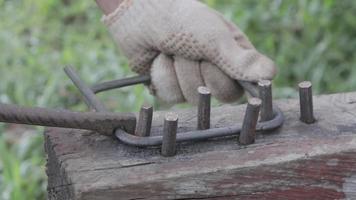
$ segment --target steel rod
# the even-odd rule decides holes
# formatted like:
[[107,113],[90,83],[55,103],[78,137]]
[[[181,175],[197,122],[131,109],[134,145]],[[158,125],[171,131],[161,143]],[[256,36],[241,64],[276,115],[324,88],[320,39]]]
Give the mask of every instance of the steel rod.
[[92,86],[91,88],[94,93],[98,93],[114,89],[123,87],[130,86],[138,84],[146,84],[150,83],[150,76],[148,75],[141,75],[143,76],[139,76],[128,78],[122,79],[100,83]]
[[82,81],[73,68],[68,66],[69,67],[65,67],[64,70],[68,76],[79,90],[84,97],[84,99],[87,105],[98,112],[108,112],[108,110],[106,108],[96,96],[92,90]]
[[[234,125],[234,126],[204,130],[191,131],[177,134],[176,143],[184,142],[195,141],[200,141],[213,138],[231,136],[238,135],[241,130],[242,125]],[[122,142],[128,145],[143,147],[156,146],[162,144],[162,136],[139,137],[129,134],[122,130],[118,129],[115,134],[118,139]],[[256,127],[256,131],[266,131],[273,130],[283,125],[284,120],[284,116],[281,110],[276,106],[274,106],[274,118],[267,122],[259,122]]]
[[112,135],[115,129],[119,128],[123,128],[127,131],[131,130],[135,127],[129,127],[128,124],[134,125],[136,121],[135,115],[130,113],[122,113],[118,114],[110,113],[81,112],[75,112],[64,110],[53,109],[43,108],[28,108],[12,105],[4,104],[0,104],[0,122],[10,123],[23,124],[43,126],[50,127],[56,127],[69,128],[91,130],[107,135]]
[[240,144],[247,145],[252,144],[255,142],[256,132],[256,127],[259,115],[260,109],[262,102],[260,99],[256,98],[250,98],[248,102],[244,119],[239,139]]
[[147,137],[151,135],[150,134],[152,123],[153,111],[153,107],[151,106],[146,105],[142,106],[140,111],[135,134],[137,136],[143,137]]
[[165,118],[164,122],[164,126],[162,143],[161,152],[162,156],[169,157],[171,157],[175,155],[176,153],[176,143],[177,129],[178,119],[178,115],[173,113],[168,113]]
[[260,80],[258,84],[259,92],[259,96],[262,101],[260,115],[260,121],[268,121],[274,118],[273,113],[272,92],[272,85],[271,81],[267,80]]
[[210,121],[211,103],[211,94],[210,90],[206,87],[199,87],[198,90],[199,95],[198,110],[198,118],[197,123],[198,121],[197,129],[200,130],[205,130],[210,128]]
[[[109,135],[115,130],[115,134],[118,139],[124,143],[130,145],[144,147],[161,145],[163,140],[163,136],[138,137],[130,134],[135,132],[136,119],[133,113],[124,113],[116,114],[107,112],[104,106],[96,97],[93,91],[84,84],[72,68],[68,67],[64,70],[83,94],[88,105],[101,113],[86,112],[82,113],[74,112],[65,110],[61,110],[42,108],[28,108],[12,105],[0,104],[0,122],[13,123],[35,125],[53,127],[58,127],[80,129],[90,130]],[[177,134],[176,138],[176,142],[198,141],[212,138],[238,135],[241,131],[242,125],[234,125],[236,126],[203,130],[193,131]],[[272,130],[282,126],[284,119],[283,114],[279,108],[274,106],[274,118],[268,121],[257,123],[256,131],[261,131]],[[252,96],[257,96],[256,90],[256,86],[248,82],[239,82]],[[143,78],[148,80],[149,78]]]
[[259,94],[258,89],[255,84],[247,81],[243,81],[239,80],[240,81],[236,81],[243,87],[243,89],[246,91],[253,97],[259,97]]
[[304,81],[299,84],[300,105],[300,120],[305,123],[310,124],[314,123],[316,121],[314,116],[313,109],[313,100],[312,87],[312,83],[308,81]]

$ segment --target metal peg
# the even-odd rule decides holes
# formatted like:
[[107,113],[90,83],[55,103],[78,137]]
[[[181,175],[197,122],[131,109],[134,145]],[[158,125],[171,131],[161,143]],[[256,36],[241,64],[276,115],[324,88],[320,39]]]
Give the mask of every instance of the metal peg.
[[177,131],[178,119],[178,115],[174,113],[168,113],[165,117],[163,133],[163,138],[161,152],[162,156],[169,157],[171,157],[175,155],[176,153],[176,139]]
[[260,109],[262,103],[261,99],[255,98],[251,98],[248,102],[244,119],[241,132],[239,138],[239,143],[243,145],[247,145],[251,144],[255,142],[256,132],[256,127],[259,115]]
[[313,100],[312,87],[312,83],[308,81],[304,81],[299,84],[300,105],[300,114],[301,112],[300,120],[305,123],[310,124],[314,123],[316,121],[314,117],[313,108]]
[[136,130],[135,135],[141,137],[146,137],[150,136],[151,127],[152,123],[153,109],[153,107],[148,105],[143,105],[141,108],[139,115],[139,117]]
[[198,110],[198,122],[197,129],[199,130],[203,130],[210,129],[210,121],[211,103],[211,94],[210,90],[206,87],[199,87],[198,90],[199,95]]
[[260,120],[261,122],[270,121],[274,116],[273,112],[272,97],[272,85],[271,81],[267,80],[262,80],[258,82],[259,94],[260,98],[262,101],[260,115]]

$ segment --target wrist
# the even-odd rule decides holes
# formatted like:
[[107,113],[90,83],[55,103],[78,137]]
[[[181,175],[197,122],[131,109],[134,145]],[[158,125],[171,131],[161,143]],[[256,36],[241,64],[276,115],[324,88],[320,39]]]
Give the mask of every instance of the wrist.
[[96,0],[96,2],[97,4],[105,15],[108,15],[115,11],[124,0]]

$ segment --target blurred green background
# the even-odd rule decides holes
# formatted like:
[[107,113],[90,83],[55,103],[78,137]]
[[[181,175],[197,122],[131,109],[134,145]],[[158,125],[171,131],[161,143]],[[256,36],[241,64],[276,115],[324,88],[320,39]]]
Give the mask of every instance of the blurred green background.
[[[132,75],[128,68],[126,59],[119,56],[117,48],[104,26],[100,22],[101,14],[94,1],[54,0],[0,0],[0,102],[30,106],[38,106],[68,108],[75,110],[85,110],[86,108],[78,93],[62,71],[62,67],[71,63],[88,84]],[[356,58],[355,54],[356,46],[356,1],[351,0],[207,0],[205,2],[223,13],[241,27],[259,50],[275,60],[279,68],[279,74],[275,81],[275,97],[296,97],[295,85],[300,81],[307,80],[313,81],[315,93],[329,93],[356,90]],[[46,180],[45,171],[45,156],[43,150],[42,128],[0,124],[0,199],[45,199]],[[141,85],[105,94],[100,96],[111,109],[122,111],[137,111],[143,102],[147,101],[159,106]]]

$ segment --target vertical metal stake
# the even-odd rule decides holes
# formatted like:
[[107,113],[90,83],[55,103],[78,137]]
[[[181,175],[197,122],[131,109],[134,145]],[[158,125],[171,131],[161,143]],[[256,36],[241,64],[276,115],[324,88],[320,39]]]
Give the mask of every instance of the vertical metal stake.
[[262,102],[260,99],[256,98],[251,98],[248,102],[244,119],[241,132],[239,138],[239,140],[240,144],[245,145],[253,144],[255,142],[256,132],[256,127],[259,115],[260,109]]
[[272,85],[271,81],[267,80],[262,80],[258,82],[259,94],[260,98],[262,101],[260,117],[260,121],[263,122],[272,120],[274,116],[273,110],[272,99]]
[[312,87],[312,83],[308,81],[304,81],[299,84],[300,105],[300,111],[301,117],[300,115],[300,120],[305,123],[310,124],[314,123],[316,121],[314,117],[313,108],[313,100]]
[[141,108],[137,125],[135,135],[141,137],[149,137],[150,135],[151,128],[152,124],[153,108],[152,106],[147,105],[143,105]]
[[210,129],[210,121],[211,103],[211,94],[210,90],[206,87],[199,87],[198,90],[199,95],[198,110],[198,122],[197,129],[199,130],[203,130]]
[[168,113],[165,118],[164,124],[163,137],[161,152],[162,156],[169,157],[171,157],[175,155],[176,153],[176,139],[178,120],[178,115],[174,113]]

